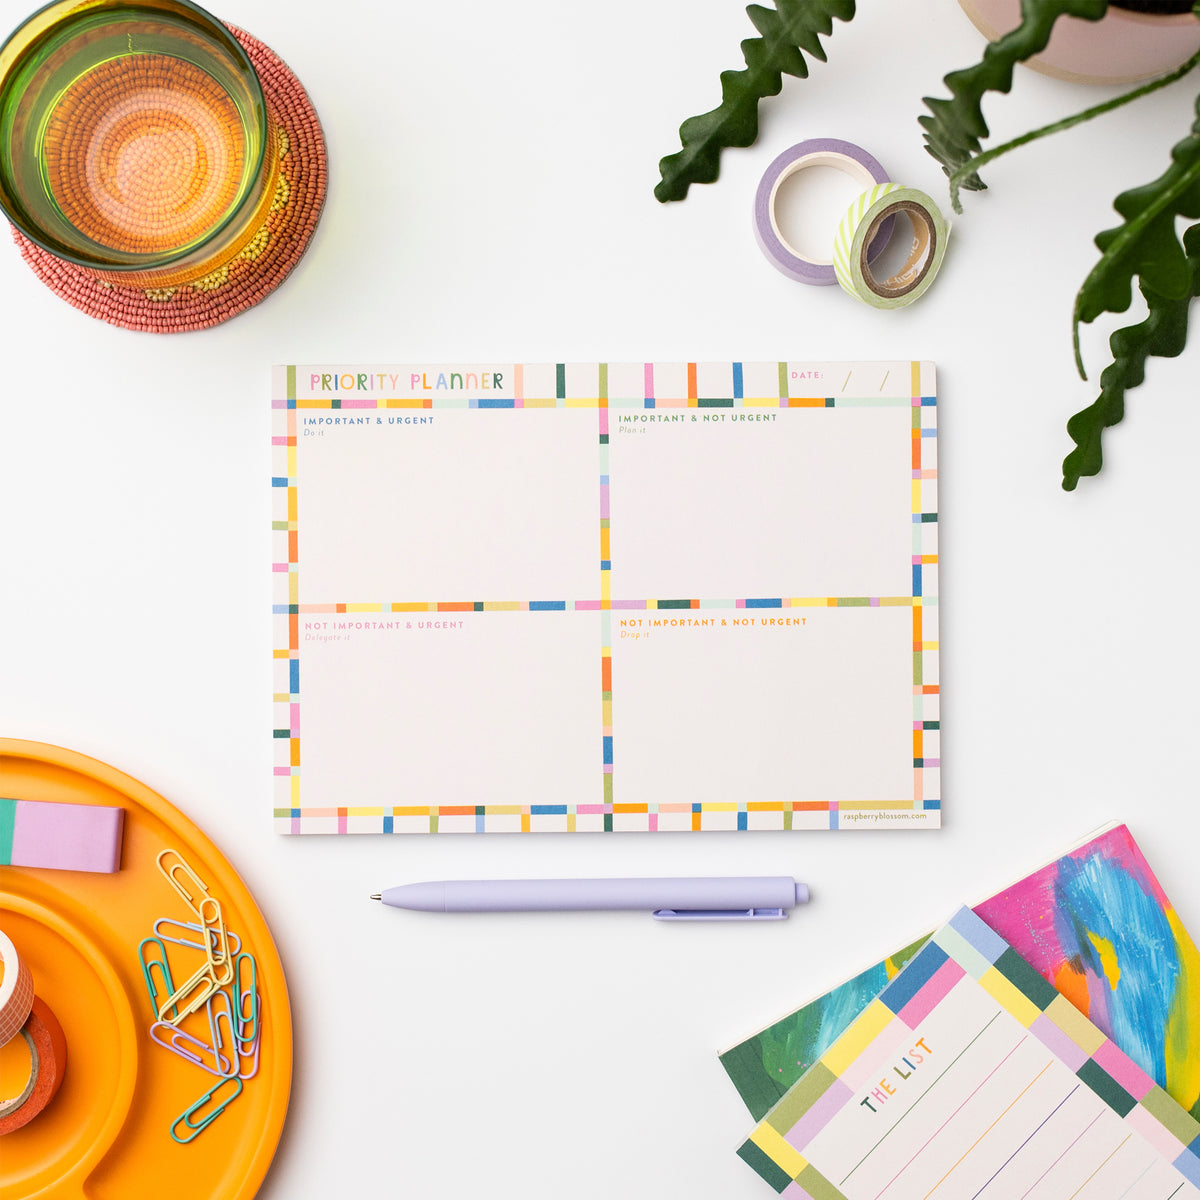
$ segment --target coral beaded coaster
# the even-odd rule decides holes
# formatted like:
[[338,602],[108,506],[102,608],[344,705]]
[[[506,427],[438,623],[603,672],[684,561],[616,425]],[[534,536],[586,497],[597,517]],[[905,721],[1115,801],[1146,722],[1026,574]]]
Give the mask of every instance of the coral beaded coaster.
[[[127,329],[163,333],[197,330],[220,324],[261,301],[285,279],[307,249],[318,222],[326,192],[326,149],[318,117],[305,91],[290,69],[265,45],[230,24],[229,28],[248,56],[258,76],[276,131],[277,176],[272,198],[261,227],[234,259],[205,277],[175,287],[145,288],[115,286],[41,248],[14,227],[13,236],[26,262],[52,291],[86,314]],[[133,181],[164,195],[170,194],[170,180],[150,178]],[[79,158],[71,154],[70,131],[66,132],[62,154],[65,171]],[[84,214],[93,225],[122,217],[97,210]],[[171,93],[187,102],[186,80],[172,79]],[[201,210],[209,200],[218,211],[227,201],[223,194],[201,199]],[[213,187],[219,191],[222,171],[212,171]],[[164,208],[163,221],[184,219]],[[110,111],[106,120],[119,123],[121,115]]]

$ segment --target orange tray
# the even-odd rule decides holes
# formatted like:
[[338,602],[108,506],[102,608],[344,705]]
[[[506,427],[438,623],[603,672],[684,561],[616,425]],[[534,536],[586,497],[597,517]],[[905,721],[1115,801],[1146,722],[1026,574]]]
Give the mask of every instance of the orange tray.
[[[271,934],[247,887],[214,844],[170,803],[137,781],[93,758],[39,743],[0,738],[0,797],[120,806],[125,812],[121,871],[109,875],[0,866],[0,923],[32,970],[36,993],[48,1004],[63,1026],[69,1055],[61,1089],[49,1106],[28,1124],[0,1139],[0,1200],[158,1200],[248,1200],[256,1194],[274,1155],[286,1115],[292,1071],[292,1029],[285,977]],[[178,849],[221,902],[225,923],[255,957],[263,1009],[258,1072],[220,1115],[189,1144],[178,1145],[169,1134],[172,1122],[220,1080],[150,1041],[151,1009],[137,947],[159,917],[190,920],[180,899],[157,869],[156,856],[167,847]]]

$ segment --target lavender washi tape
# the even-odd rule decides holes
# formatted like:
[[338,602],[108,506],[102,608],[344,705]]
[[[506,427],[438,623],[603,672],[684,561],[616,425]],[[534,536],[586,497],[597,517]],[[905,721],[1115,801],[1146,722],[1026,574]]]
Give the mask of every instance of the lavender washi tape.
[[[830,241],[830,259],[821,261],[813,260],[802,254],[783,237],[776,220],[775,207],[779,189],[785,181],[797,172],[812,167],[833,167],[851,176],[866,190],[891,180],[880,163],[862,148],[838,139],[812,139],[796,144],[777,156],[767,169],[758,186],[755,199],[755,232],[760,248],[773,265],[784,274],[803,283],[815,285],[831,285],[837,282],[832,258],[833,237]],[[869,249],[869,257],[873,258],[883,251],[891,237],[895,218],[890,216],[881,226]]]

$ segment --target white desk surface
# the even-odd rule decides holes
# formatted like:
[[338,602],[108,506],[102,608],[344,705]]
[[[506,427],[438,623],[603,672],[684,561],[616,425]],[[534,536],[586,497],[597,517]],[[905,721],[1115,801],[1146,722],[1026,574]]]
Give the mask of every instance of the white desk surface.
[[[1175,361],[1153,361],[1123,424],[1107,435],[1105,471],[1069,495],[1058,486],[1067,417],[1093,400],[1113,321],[1084,331],[1091,383],[1076,378],[1069,339],[1072,302],[1119,190],[1157,177],[1194,116],[1189,82],[996,163],[955,222],[944,270],[912,308],[884,313],[778,275],[757,250],[750,226],[754,187],[776,153],[807,137],[839,137],[870,149],[896,178],[949,204],[941,169],[924,151],[917,117],[947,71],[975,62],[983,42],[953,0],[866,0],[828,42],[830,62],[762,105],[758,144],[724,155],[720,180],[667,207],[652,198],[658,158],[677,149],[679,121],[719,102],[719,71],[742,66],[738,42],[754,33],[739,2],[615,0],[599,8],[526,0],[445,4],[232,0],[218,14],[270,44],[306,84],[327,133],[331,179],[325,213],[307,257],[268,301],[213,331],[164,337],[121,331],[85,317],[44,290],[7,242],[0,255],[0,730],[92,754],[146,782],[202,825],[242,873],[271,924],[287,970],[296,1031],[291,1111],[262,1200],[315,1200],[326,1196],[760,1198],[767,1188],[733,1153],[752,1125],[715,1053],[1047,859],[1108,820],[1126,820],[1192,933],[1200,932],[1195,594],[1200,583],[1194,526],[1200,344]],[[940,832],[288,839],[271,832],[269,366],[280,362],[933,358],[939,366],[945,827]],[[784,924],[669,926],[632,914],[436,918],[385,909],[367,895],[401,880],[455,876],[793,873],[811,883],[814,901]],[[1110,95],[1019,70],[1013,95],[988,100],[994,134],[1007,137]],[[26,4],[0,0],[0,24],[16,26]]]

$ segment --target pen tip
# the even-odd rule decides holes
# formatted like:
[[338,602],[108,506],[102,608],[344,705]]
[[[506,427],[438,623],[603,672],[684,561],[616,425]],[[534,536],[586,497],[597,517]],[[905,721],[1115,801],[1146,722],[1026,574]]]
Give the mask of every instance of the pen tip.
[[381,894],[372,894],[369,898],[373,900],[381,900]]

